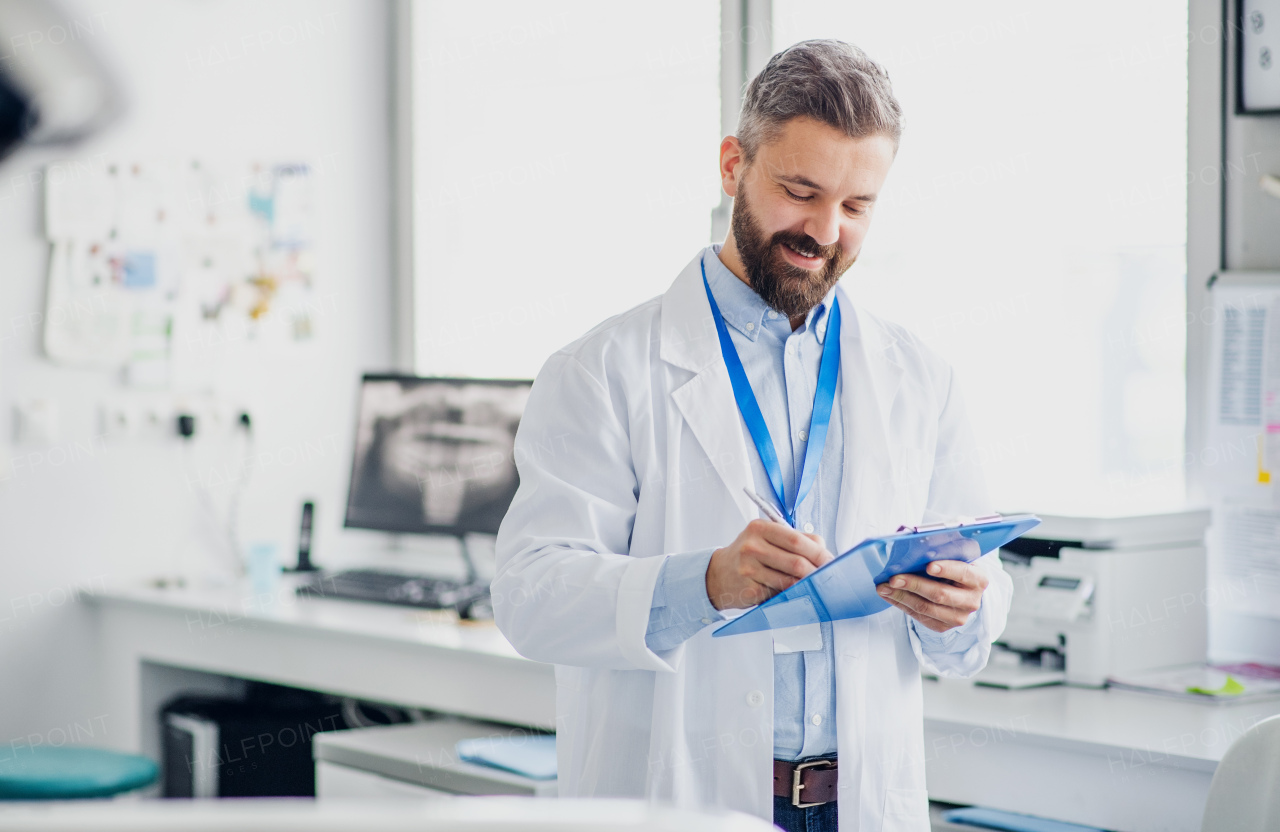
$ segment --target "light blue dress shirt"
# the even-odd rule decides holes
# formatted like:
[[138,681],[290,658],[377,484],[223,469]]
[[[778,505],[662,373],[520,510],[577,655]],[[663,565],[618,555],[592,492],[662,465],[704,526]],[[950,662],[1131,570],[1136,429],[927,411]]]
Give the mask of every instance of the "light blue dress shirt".
[[[787,317],[769,308],[756,293],[722,264],[718,244],[703,251],[707,279],[754,391],[774,443],[788,499],[794,498],[799,466],[803,460],[830,305],[834,301],[835,289],[807,315],[804,323],[793,332]],[[836,754],[836,691],[832,624],[823,622],[821,649],[774,655],[774,758],[784,760],[799,760]],[[673,649],[709,624],[723,620],[707,598],[705,576],[713,550],[672,555],[664,564],[655,589],[646,639],[647,646],[656,653]],[[832,548],[843,469],[844,441],[841,399],[844,370],[842,366],[824,450],[813,487],[794,513],[798,530],[820,534]],[[962,652],[976,641],[976,636],[953,631],[941,635],[922,627],[916,629],[924,646]],[[776,504],[771,485],[744,421],[740,419],[757,493]],[[853,310],[844,309],[847,322]]]

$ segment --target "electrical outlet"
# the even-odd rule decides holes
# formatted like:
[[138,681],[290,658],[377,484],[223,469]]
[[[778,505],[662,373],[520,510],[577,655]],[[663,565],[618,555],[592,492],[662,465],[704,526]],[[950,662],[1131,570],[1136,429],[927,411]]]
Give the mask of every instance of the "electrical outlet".
[[194,430],[190,438],[194,440],[229,438],[239,429],[238,417],[245,409],[224,403],[211,394],[182,393],[178,394],[157,393],[128,395],[101,404],[99,408],[99,424],[103,437],[116,440],[131,439],[152,441],[178,439],[180,435],[178,422],[179,416],[188,415],[194,418]]
[[124,396],[102,403],[99,408],[99,426],[104,437],[113,440],[165,440],[177,435],[174,423],[174,410],[171,398],[166,394]]
[[138,433],[140,437],[154,439],[167,439],[176,433],[174,422],[175,416],[171,405],[163,401],[152,401],[145,404],[140,408],[138,422]]
[[132,408],[120,403],[104,404],[99,408],[99,425],[101,435],[107,438],[117,440],[129,438],[135,434],[136,422],[136,414]]

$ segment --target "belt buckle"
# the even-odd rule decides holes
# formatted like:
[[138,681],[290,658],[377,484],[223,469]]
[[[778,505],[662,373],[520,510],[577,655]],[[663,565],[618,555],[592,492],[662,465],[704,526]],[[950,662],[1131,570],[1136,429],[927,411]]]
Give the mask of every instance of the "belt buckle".
[[805,787],[801,782],[802,774],[805,769],[821,766],[830,767],[834,764],[832,760],[815,760],[796,764],[793,773],[793,778],[791,799],[793,807],[800,808],[807,808],[824,804],[820,803],[800,803],[800,791]]

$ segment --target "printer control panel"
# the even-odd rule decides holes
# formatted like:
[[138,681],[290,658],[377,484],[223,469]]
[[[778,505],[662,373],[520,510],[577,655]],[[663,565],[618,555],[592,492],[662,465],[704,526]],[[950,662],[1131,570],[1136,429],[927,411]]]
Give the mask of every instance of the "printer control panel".
[[1092,579],[1086,576],[1074,575],[1042,574],[1036,584],[1033,592],[1029,593],[1029,612],[1038,619],[1071,622],[1084,616],[1093,594],[1094,587]]

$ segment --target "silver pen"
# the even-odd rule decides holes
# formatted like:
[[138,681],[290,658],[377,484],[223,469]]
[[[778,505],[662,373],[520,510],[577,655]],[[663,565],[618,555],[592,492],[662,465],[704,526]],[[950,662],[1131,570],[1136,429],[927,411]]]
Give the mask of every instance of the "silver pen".
[[743,491],[768,519],[774,522],[791,527],[791,526],[779,512],[759,494],[747,487],[743,487]]

